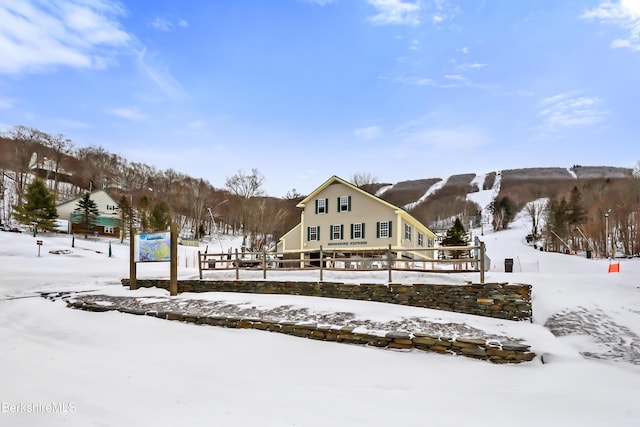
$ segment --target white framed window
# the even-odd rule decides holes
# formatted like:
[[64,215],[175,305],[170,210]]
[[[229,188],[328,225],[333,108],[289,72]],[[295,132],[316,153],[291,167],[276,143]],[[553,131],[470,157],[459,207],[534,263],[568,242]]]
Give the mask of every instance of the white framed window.
[[412,228],[409,224],[405,224],[404,227],[404,239],[407,241],[411,241],[412,235]]
[[105,226],[104,229],[104,233],[107,234],[114,234],[115,230],[113,226]]
[[320,239],[320,227],[318,226],[311,226],[307,228],[307,240],[310,241],[319,241]]
[[338,212],[346,212],[351,210],[351,196],[340,196],[337,201],[338,205]]
[[331,225],[331,230],[330,239],[333,240],[342,240],[343,236],[344,226],[340,224],[336,225]]
[[365,224],[363,223],[353,223],[355,224],[351,224],[351,239],[364,239],[365,237]]
[[379,238],[388,238],[392,237],[392,221],[379,221],[381,222],[377,222],[377,230],[376,237]]
[[326,214],[328,211],[328,199],[316,199],[315,204],[316,202],[316,214]]
[[417,235],[418,237],[418,246],[420,247],[424,247],[424,234],[420,232],[419,231]]

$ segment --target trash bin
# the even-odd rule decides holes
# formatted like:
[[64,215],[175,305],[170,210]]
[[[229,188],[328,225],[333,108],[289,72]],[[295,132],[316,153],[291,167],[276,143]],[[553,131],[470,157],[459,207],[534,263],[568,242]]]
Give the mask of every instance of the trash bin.
[[588,250],[586,252],[586,257],[587,259],[591,259],[592,257],[592,251]]
[[505,270],[504,268],[505,273],[512,273],[513,271],[513,266],[514,260],[511,258],[505,258],[504,264]]

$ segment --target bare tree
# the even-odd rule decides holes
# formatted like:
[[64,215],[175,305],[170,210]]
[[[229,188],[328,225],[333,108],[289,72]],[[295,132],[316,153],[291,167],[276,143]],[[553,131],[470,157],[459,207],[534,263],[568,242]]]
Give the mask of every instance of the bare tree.
[[300,200],[304,198],[304,195],[303,195],[294,188],[293,188],[287,192],[283,198],[286,200]]
[[36,129],[21,125],[16,125],[8,133],[9,138],[13,140],[14,156],[15,163],[14,170],[15,174],[14,179],[17,207],[22,207],[24,192],[28,181],[28,177],[31,173],[31,163],[32,155],[38,147],[38,143],[42,141],[42,133]]
[[265,179],[263,175],[254,167],[248,176],[243,170],[239,170],[236,174],[226,180],[225,184],[231,194],[238,199],[239,205],[240,215],[242,219],[243,239],[246,239],[248,233],[251,228],[251,199],[263,195],[262,186]]
[[532,237],[534,241],[540,237],[540,232],[539,228],[542,220],[544,218],[546,206],[546,200],[539,199],[530,202],[525,205],[524,211],[530,218],[532,222]]
[[357,172],[352,175],[350,179],[351,179],[351,183],[357,187],[361,188],[369,186],[378,182],[377,178],[369,173],[361,172]]
[[70,155],[73,149],[74,145],[73,141],[61,134],[53,135],[44,134],[44,141],[46,145],[50,150],[50,159],[53,163],[54,171],[54,184],[53,189],[55,198],[57,201],[58,193],[60,166],[62,161],[65,157]]
[[191,181],[190,190],[188,192],[190,201],[191,209],[190,215],[193,219],[194,225],[194,236],[196,239],[201,238],[204,232],[204,221],[208,212],[206,208],[209,203],[208,198],[208,192],[211,187],[207,182],[202,179]]

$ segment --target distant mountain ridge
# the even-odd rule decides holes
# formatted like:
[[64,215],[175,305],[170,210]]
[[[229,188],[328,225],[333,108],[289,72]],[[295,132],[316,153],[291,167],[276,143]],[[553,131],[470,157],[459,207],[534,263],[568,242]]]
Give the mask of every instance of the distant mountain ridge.
[[[540,198],[553,198],[561,195],[577,185],[582,186],[595,182],[605,183],[610,181],[632,179],[634,169],[608,166],[585,166],[575,165],[571,168],[551,167],[544,167],[509,169],[481,174],[471,173],[457,174],[442,178],[427,178],[403,181],[396,183],[381,183],[369,184],[366,189],[381,198],[409,211],[418,219],[424,223],[432,226],[457,216],[471,217],[480,215],[497,196],[507,196],[512,198],[520,210],[527,202]],[[491,191],[491,199],[483,206],[479,206],[470,195],[482,191]]]

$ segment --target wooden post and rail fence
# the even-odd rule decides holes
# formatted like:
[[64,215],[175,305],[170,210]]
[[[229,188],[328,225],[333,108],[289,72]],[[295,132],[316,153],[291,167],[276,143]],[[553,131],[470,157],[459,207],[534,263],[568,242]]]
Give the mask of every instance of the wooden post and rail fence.
[[[335,250],[325,251],[321,245],[318,252],[303,251],[282,253],[274,252],[238,252],[216,253],[198,252],[199,277],[203,280],[203,271],[235,270],[235,279],[240,280],[240,270],[262,270],[264,280],[269,270],[291,271],[298,270],[319,270],[319,280],[324,281],[324,271],[363,271],[388,270],[388,282],[392,282],[392,271],[403,271],[449,273],[476,272],[480,273],[480,283],[485,284],[486,259],[485,245],[482,241],[478,246],[455,246],[431,248],[393,249],[390,244],[386,250],[368,251],[361,251],[358,256],[338,256]],[[459,254],[448,258],[441,258],[435,255],[441,252],[448,254]],[[398,252],[412,255],[414,257],[398,256]],[[315,257],[311,257],[312,252]]]

